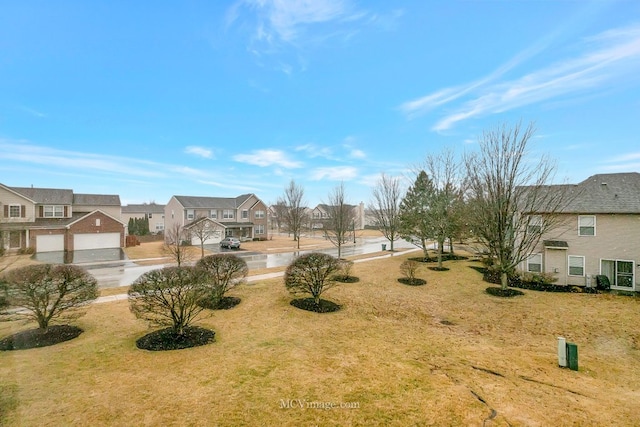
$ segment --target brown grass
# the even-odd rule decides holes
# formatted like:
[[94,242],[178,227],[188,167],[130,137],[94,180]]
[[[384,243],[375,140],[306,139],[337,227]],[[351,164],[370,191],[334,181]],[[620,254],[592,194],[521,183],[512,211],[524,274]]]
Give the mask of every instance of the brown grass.
[[[17,425],[272,425],[293,426],[326,425],[482,425],[494,409],[497,416],[487,426],[637,425],[640,377],[640,298],[604,295],[539,293],[530,290],[516,299],[501,299],[487,295],[479,273],[469,267],[473,262],[447,262],[449,272],[434,272],[422,267],[417,275],[428,282],[426,286],[412,287],[398,283],[399,265],[408,255],[355,264],[353,272],[361,282],[335,287],[323,296],[344,306],[340,312],[321,315],[292,308],[281,278],[242,286],[231,292],[243,300],[239,306],[198,321],[198,325],[215,329],[217,342],[203,347],[158,353],[137,350],[134,341],[149,331],[146,324],[133,318],[126,301],[93,305],[86,316],[76,322],[86,331],[77,339],[48,348],[0,353],[0,424]],[[556,337],[562,335],[579,346],[580,368],[578,372],[557,368]],[[317,402],[354,403],[358,408],[317,409]],[[0,337],[29,326],[0,323]],[[303,408],[281,408],[288,399],[302,399]]]

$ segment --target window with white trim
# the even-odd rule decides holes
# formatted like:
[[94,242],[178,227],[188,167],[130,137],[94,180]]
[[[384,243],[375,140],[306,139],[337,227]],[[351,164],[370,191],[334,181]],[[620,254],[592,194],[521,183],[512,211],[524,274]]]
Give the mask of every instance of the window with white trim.
[[232,210],[226,209],[224,210],[223,211],[223,219],[233,219],[234,217],[234,211]]
[[254,218],[257,219],[261,219],[265,217],[265,211],[263,210],[256,210],[254,214]]
[[527,260],[527,271],[530,272],[538,273],[542,272],[542,254],[532,254]]
[[542,216],[540,215],[530,215],[528,219],[528,232],[530,233],[534,233],[536,234],[541,232],[543,222],[542,221]]
[[210,211],[210,218],[215,219],[217,219],[217,210],[213,209],[211,210]]
[[195,217],[195,210],[193,209],[187,209],[186,212],[186,218],[189,220],[193,220]]
[[21,217],[21,206],[19,205],[9,205],[9,218],[17,218]]
[[49,218],[55,217],[58,218],[64,217],[64,206],[58,205],[44,205],[43,208],[43,216]]
[[585,256],[568,256],[569,272],[569,276],[584,276],[585,260]]
[[596,236],[596,219],[594,215],[579,215],[578,218],[578,232],[579,236]]
[[95,221],[95,226],[98,226],[98,228],[101,224],[101,220],[100,218],[96,218]]
[[255,226],[255,234],[257,235],[261,235],[265,234],[264,227],[264,225],[262,224],[258,224],[256,225]]
[[249,214],[248,210],[242,210],[242,219],[248,219],[249,215]]

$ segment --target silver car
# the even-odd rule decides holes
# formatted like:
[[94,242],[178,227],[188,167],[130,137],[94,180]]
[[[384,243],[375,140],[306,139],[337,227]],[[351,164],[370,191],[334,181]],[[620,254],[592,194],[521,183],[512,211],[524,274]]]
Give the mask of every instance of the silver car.
[[235,249],[239,249],[241,244],[240,240],[237,238],[231,237],[227,237],[220,241],[220,247],[224,248]]

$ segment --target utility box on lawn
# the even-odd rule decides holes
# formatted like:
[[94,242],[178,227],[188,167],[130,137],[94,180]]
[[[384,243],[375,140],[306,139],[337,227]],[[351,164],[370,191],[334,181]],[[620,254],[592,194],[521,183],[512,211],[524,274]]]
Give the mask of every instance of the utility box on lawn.
[[577,371],[578,369],[578,351],[577,344],[573,343],[568,343],[564,337],[558,337],[558,363],[560,367],[568,367],[569,369]]

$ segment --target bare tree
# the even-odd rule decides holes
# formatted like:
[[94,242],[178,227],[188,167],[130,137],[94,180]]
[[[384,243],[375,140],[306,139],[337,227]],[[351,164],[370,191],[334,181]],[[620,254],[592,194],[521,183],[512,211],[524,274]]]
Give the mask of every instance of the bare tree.
[[286,225],[287,210],[287,206],[284,201],[281,197],[276,203],[272,205],[273,214],[272,217],[272,229],[274,221],[278,232],[280,232],[283,225]]
[[248,267],[246,261],[236,255],[230,254],[214,254],[202,258],[196,263],[196,267],[205,270],[209,276],[209,283],[210,293],[208,297],[207,305],[214,308],[223,297],[225,293],[232,288],[242,283],[248,274]]
[[304,205],[304,188],[296,184],[294,180],[291,180],[289,186],[285,189],[284,196],[278,199],[277,205],[285,206],[284,213],[284,222],[287,226],[289,232],[294,234],[293,235],[294,240],[297,241],[297,248],[300,249],[300,236],[302,227],[306,220],[306,209]]
[[400,220],[399,215],[400,203],[402,199],[402,193],[400,185],[400,179],[396,177],[388,177],[383,173],[378,181],[377,185],[372,189],[373,200],[370,204],[370,208],[374,220],[374,224],[390,242],[390,250],[394,251],[394,241],[400,239]]
[[324,223],[325,233],[326,237],[338,248],[338,258],[341,258],[341,250],[343,245],[348,241],[354,227],[356,216],[355,207],[347,203],[345,194],[344,183],[341,183],[333,189],[329,196],[328,202],[326,206],[328,218]]
[[[555,170],[555,165],[548,156],[544,155],[535,160],[528,157],[528,146],[535,131],[534,124],[529,124],[524,130],[519,123],[512,127],[502,126],[490,131],[485,131],[479,141],[479,152],[465,155],[470,216],[474,233],[486,247],[493,262],[493,268],[500,273],[502,289],[508,288],[508,280],[520,263],[527,259],[544,234],[558,226],[560,219],[559,212],[563,202],[567,200],[566,186],[548,186],[553,178]],[[530,215],[539,212],[543,215]]]
[[286,288],[292,293],[303,293],[310,294],[314,299],[315,306],[319,306],[321,294],[335,285],[334,274],[340,270],[340,263],[338,259],[324,253],[312,252],[304,255],[297,258],[290,264],[285,272],[284,280]]
[[221,234],[221,228],[217,226],[214,222],[206,217],[201,216],[194,221],[188,225],[188,231],[192,237],[196,237],[200,241],[201,257],[202,259],[205,255],[204,254],[204,246],[206,241],[215,236]]
[[2,313],[4,320],[24,319],[37,321],[39,329],[46,330],[53,319],[62,319],[66,320],[75,319],[83,315],[87,306],[87,303],[97,298],[98,294],[96,279],[82,268],[70,265],[36,264],[11,270],[4,275],[7,303],[9,307],[18,309]]
[[207,284],[207,275],[201,270],[194,267],[186,267],[167,267],[146,272],[134,282],[128,292],[130,309],[136,317],[148,321],[153,324],[161,326],[170,326],[175,336],[181,336],[185,334],[185,329],[194,321],[204,308],[198,304],[205,297],[209,291]]
[[165,253],[166,253],[175,260],[178,266],[180,266],[184,263],[192,260],[193,256],[193,252],[189,250],[188,243],[189,243],[190,235],[186,229],[178,223],[175,223],[165,231],[165,241],[163,249]]

